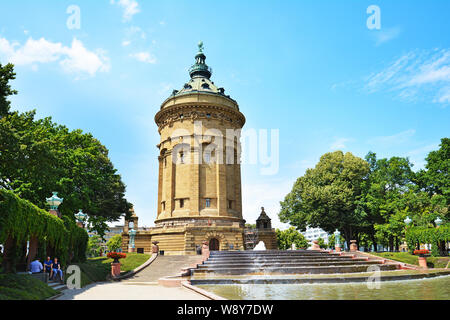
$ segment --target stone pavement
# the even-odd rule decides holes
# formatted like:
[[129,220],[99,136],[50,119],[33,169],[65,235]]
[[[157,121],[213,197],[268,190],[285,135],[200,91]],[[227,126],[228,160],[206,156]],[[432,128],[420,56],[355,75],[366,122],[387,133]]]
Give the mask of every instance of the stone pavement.
[[55,300],[207,300],[207,298],[193,291],[183,287],[168,288],[157,284],[158,279],[169,276],[174,276],[179,274],[182,268],[189,267],[200,260],[202,256],[158,256],[152,264],[129,279],[120,282],[104,283],[95,283],[78,290],[65,290],[63,295]]
[[78,290],[65,290],[63,295],[55,300],[208,300],[207,298],[193,291],[183,287],[169,288],[152,284],[136,284],[124,282],[116,282],[112,283],[95,283]]
[[200,255],[194,255],[192,256],[158,256],[154,262],[149,266],[134,276],[122,282],[134,282],[157,283],[158,279],[169,276],[174,276],[179,274],[182,268],[188,267],[202,259]]

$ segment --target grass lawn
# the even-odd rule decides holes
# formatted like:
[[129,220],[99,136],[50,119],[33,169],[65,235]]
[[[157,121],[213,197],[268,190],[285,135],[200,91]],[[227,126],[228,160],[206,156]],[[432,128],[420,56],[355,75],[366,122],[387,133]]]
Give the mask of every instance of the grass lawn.
[[[415,265],[419,265],[418,260],[418,256],[413,255],[407,252],[385,252],[379,253],[369,252],[371,254],[385,258],[394,260],[406,263]],[[445,268],[450,261],[450,257],[427,257],[427,263],[428,267],[433,268]]]
[[43,282],[28,275],[4,274],[0,274],[0,300],[43,300],[51,297],[59,293]]
[[[95,282],[105,281],[111,272],[111,264],[113,260],[106,257],[98,257],[94,258],[90,258],[84,263],[79,263],[82,273],[81,285],[84,286],[90,283]],[[123,274],[133,270],[147,261],[151,256],[147,254],[127,253],[127,257],[124,259],[120,259],[121,267],[121,273]]]

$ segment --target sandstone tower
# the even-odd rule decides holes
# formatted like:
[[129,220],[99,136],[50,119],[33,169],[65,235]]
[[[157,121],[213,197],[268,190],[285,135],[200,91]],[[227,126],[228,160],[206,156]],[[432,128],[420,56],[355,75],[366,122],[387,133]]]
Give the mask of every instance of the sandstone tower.
[[212,70],[207,65],[202,42],[198,53],[195,58],[195,64],[189,69],[190,79],[181,90],[174,90],[171,96],[165,100],[155,118],[161,138],[159,148],[158,206],[155,227],[147,232],[139,232],[136,241],[137,247],[144,247],[146,252],[150,250],[151,242],[158,241],[160,249],[166,254],[196,254],[196,249],[206,241],[212,250],[244,250],[243,234],[245,221],[242,214],[240,151],[240,129],[245,125],[245,117],[239,110],[238,103],[225,93],[225,89],[216,86],[211,80]]

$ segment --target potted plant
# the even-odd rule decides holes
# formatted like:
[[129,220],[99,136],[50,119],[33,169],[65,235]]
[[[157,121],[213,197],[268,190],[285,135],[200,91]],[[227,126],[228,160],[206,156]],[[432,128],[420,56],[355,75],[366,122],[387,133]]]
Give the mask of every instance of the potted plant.
[[430,250],[425,249],[421,249],[419,250],[414,250],[413,254],[419,256],[418,258],[419,266],[423,267],[423,268],[427,269],[427,262],[426,258],[430,256],[429,251]]
[[113,263],[120,263],[119,260],[120,259],[126,258],[126,254],[125,253],[115,252],[109,252],[107,255],[108,258],[114,259]]

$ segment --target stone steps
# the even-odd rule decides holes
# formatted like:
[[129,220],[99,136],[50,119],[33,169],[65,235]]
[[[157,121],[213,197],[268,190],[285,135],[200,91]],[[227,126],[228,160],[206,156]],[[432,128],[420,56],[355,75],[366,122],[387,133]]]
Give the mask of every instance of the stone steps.
[[214,264],[206,263],[197,267],[200,269],[209,269],[213,270],[217,268],[248,268],[255,267],[259,268],[280,267],[306,266],[334,266],[357,265],[366,265],[381,264],[381,261],[372,260],[374,261],[360,260],[357,261],[353,260],[348,261],[318,262],[275,262],[257,263],[257,264],[249,262],[250,263],[242,263],[240,262],[232,264]]
[[395,270],[400,268],[400,264],[384,264],[382,260],[370,259],[363,257],[356,257],[353,255],[344,255],[322,251],[291,250],[287,251],[283,251],[269,250],[270,251],[215,252],[211,252],[209,259],[191,271],[193,275],[221,274],[230,275],[263,274],[330,274],[353,273],[367,272],[371,266],[377,265],[381,271]]
[[359,258],[345,257],[339,258],[333,257],[327,258],[329,257],[279,257],[274,256],[274,257],[247,258],[226,258],[220,259],[210,258],[206,263],[210,264],[214,264],[221,263],[219,264],[234,263],[237,261],[244,263],[258,263],[279,262],[310,262],[327,261],[331,262],[338,261],[367,261],[367,258]]
[[[259,268],[255,267],[249,268],[234,268],[194,269],[194,276],[197,274],[221,274],[232,275],[255,274],[328,274],[351,273],[356,273],[367,272],[370,264],[364,264],[362,265],[336,266],[311,266],[297,267],[299,266],[291,267],[267,267]],[[398,270],[398,266],[393,264],[389,265],[385,264],[379,264],[380,271]]]
[[61,283],[60,281],[49,280],[47,283],[49,287],[53,288],[54,290],[61,291],[67,289],[67,287],[65,283]]

